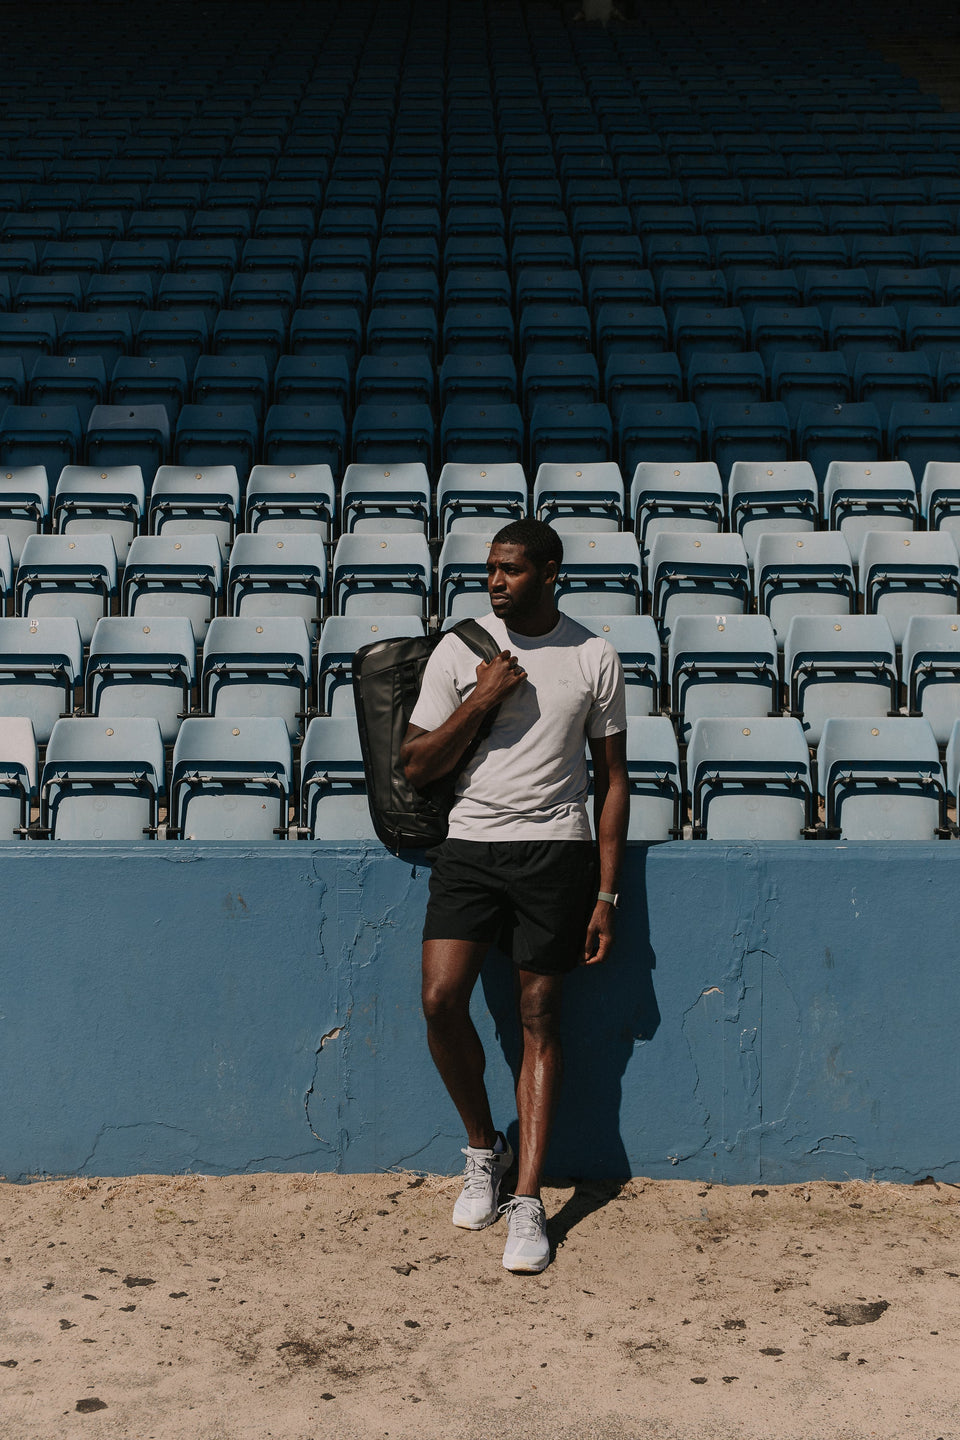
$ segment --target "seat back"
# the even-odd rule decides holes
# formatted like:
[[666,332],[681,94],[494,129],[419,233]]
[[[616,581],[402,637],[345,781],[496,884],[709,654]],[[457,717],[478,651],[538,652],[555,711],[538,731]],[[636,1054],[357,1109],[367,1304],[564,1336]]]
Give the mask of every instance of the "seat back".
[[92,637],[86,669],[84,709],[91,715],[109,720],[140,715],[157,719],[164,744],[173,744],[182,717],[190,708],[196,679],[196,644],[190,621],[182,617],[153,617],[107,616],[98,621]]
[[364,770],[356,724],[353,718],[317,717],[311,721],[302,747],[300,812],[301,824],[308,832],[311,839],[334,842],[368,841],[376,838],[367,800]]
[[0,716],[0,841],[10,841],[29,823],[31,808],[37,797],[37,774],[38,770],[37,745],[32,722],[24,716]]
[[771,619],[781,647],[791,621],[795,615],[838,615],[851,613],[855,606],[856,594],[853,564],[849,547],[843,535],[836,531],[822,532],[769,531],[760,534],[754,558],[754,585],[758,611]]
[[697,718],[686,754],[694,838],[722,841],[800,840],[805,827],[812,823],[812,784],[808,748],[799,723],[795,718],[770,717]]
[[292,770],[292,753],[286,724],[276,716],[250,718],[188,718],[181,725],[172,759],[170,812],[172,826],[187,840],[229,840],[260,843],[277,839],[276,830],[286,833]]
[[826,721],[817,754],[819,791],[826,801],[826,828],[846,840],[932,840],[945,826],[945,779],[936,740],[930,725],[922,718],[855,719],[834,717]]
[[153,717],[126,717],[108,722],[102,719],[58,719],[50,736],[40,782],[41,825],[56,840],[142,840],[145,830],[156,825],[159,804],[164,792],[164,756],[159,724]]
[[211,621],[204,641],[200,685],[202,710],[216,716],[278,716],[284,720],[291,741],[303,732],[308,690],[312,676],[311,639],[302,616],[271,616],[216,618]]
[[899,681],[894,640],[888,623],[883,616],[852,615],[844,616],[798,615],[791,620],[784,645],[784,681],[790,711],[801,720],[806,738],[811,746],[819,743],[826,720],[831,717],[884,717],[896,710],[899,698]]

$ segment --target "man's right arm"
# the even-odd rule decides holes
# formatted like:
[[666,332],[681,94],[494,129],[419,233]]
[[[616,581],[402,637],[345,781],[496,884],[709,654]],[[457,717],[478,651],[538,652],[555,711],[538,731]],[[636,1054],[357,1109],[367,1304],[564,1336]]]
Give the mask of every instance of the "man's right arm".
[[432,730],[424,730],[412,723],[408,728],[401,750],[401,761],[406,777],[415,788],[421,789],[454,770],[476,735],[487,714],[525,681],[526,673],[520,667],[517,658],[505,650],[492,659],[477,666],[477,682],[475,688],[441,725]]

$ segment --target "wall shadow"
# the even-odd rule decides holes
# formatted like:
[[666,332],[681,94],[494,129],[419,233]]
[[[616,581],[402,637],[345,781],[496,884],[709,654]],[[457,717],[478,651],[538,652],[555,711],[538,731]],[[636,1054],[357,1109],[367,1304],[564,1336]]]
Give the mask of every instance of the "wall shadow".
[[[649,845],[631,845],[625,875],[629,877],[629,890],[623,894],[618,915],[617,938],[612,956],[603,966],[581,968],[571,974],[564,987],[564,1082],[548,1158],[548,1174],[574,1182],[575,1191],[550,1223],[551,1240],[558,1244],[573,1224],[617,1196],[622,1182],[631,1176],[631,1168],[621,1130],[622,1080],[638,1040],[649,1041],[659,1028],[660,1016],[652,977],[656,961],[650,938],[646,877]],[[516,1077],[520,1048],[512,966],[499,952],[492,952],[482,968],[481,985],[506,1062]],[[507,1128],[510,1140],[516,1150],[517,1121]]]

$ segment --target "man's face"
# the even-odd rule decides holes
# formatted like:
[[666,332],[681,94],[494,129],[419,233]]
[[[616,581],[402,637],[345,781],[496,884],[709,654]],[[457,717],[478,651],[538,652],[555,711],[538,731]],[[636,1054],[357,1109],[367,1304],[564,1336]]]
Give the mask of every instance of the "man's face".
[[512,544],[492,544],[487,561],[487,584],[493,613],[509,625],[511,621],[532,615],[542,602],[543,595],[554,575],[556,565],[551,561],[542,566],[535,565],[528,557],[524,546]]

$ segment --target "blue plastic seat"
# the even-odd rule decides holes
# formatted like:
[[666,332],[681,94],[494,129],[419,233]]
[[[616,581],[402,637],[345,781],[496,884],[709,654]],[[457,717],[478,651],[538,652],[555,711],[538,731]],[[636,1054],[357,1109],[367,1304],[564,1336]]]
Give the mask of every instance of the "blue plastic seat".
[[642,573],[639,549],[635,536],[626,532],[578,532],[564,534],[564,555],[557,582],[557,604],[562,612],[576,617],[602,615],[633,615],[640,613],[642,596]]
[[43,405],[8,406],[0,420],[0,465],[8,469],[26,466],[43,465],[51,482],[55,480],[63,466],[78,462],[82,446],[82,432],[79,414],[75,406]]
[[74,709],[83,675],[83,644],[77,619],[69,615],[26,618],[0,618],[0,717],[24,717],[32,723],[38,745],[46,744],[58,717]]
[[381,463],[354,463],[346,468],[341,488],[341,528],[343,533],[354,533],[390,531],[425,534],[430,514],[430,485],[426,467],[422,462],[399,459],[385,465]]
[[248,405],[210,405],[188,404],[183,407],[178,418],[173,448],[176,466],[180,467],[231,468],[244,480],[258,456],[260,444],[260,429],[254,409]]
[[73,616],[78,623],[83,643],[89,644],[96,621],[109,610],[117,589],[117,555],[111,535],[31,535],[24,541],[16,581],[16,610],[18,616],[33,619],[55,616]]
[[222,311],[216,317],[212,332],[212,351],[219,356],[260,356],[272,370],[286,347],[288,318],[283,309],[263,306],[250,309]]
[[109,247],[106,265],[106,273],[117,274],[129,273],[140,274],[150,274],[157,278],[165,273],[171,264],[171,246],[165,240],[117,240]]
[[728,304],[728,292],[726,278],[722,271],[702,268],[691,270],[677,266],[672,266],[661,269],[658,279],[659,301],[670,318],[680,305],[721,309]]
[[919,482],[928,463],[940,461],[950,461],[957,455],[960,442],[960,403],[941,402],[931,403],[910,402],[897,400],[890,407],[888,426],[888,452],[892,458],[904,461],[911,466],[915,479]]
[[824,518],[830,529],[841,530],[849,545],[856,564],[859,560],[864,536],[869,530],[911,531],[915,528],[918,512],[917,490],[909,465],[904,461],[888,461],[865,464],[854,461],[832,461],[828,467],[823,488]]
[[601,305],[653,305],[656,301],[656,292],[652,273],[637,266],[595,265],[589,270],[587,285],[587,302],[594,319]]
[[765,716],[779,709],[779,677],[776,640],[770,620],[762,615],[729,615],[677,614],[671,628],[668,651],[668,669],[672,712],[681,742],[689,740],[693,724],[702,716]]
[[440,368],[439,380],[441,408],[454,401],[483,404],[514,404],[517,398],[517,376],[514,361],[509,354],[487,354],[471,355],[454,353],[445,356]]
[[[818,307],[827,325],[835,306],[869,306],[873,303],[874,289],[865,270],[843,267],[832,267],[809,266],[803,270],[803,305],[810,307]],[[888,303],[881,298],[879,304]]]
[[[531,305],[568,306],[582,306],[584,299],[583,282],[578,270],[572,267],[553,268],[542,266],[517,268],[513,282],[513,289],[519,311]],[[510,303],[510,293],[500,298],[500,303]],[[558,347],[573,350],[575,346]]]
[[300,290],[300,306],[305,309],[316,307],[348,307],[354,309],[358,321],[362,322],[366,314],[369,295],[369,286],[367,274],[361,267],[339,269],[328,267],[309,272],[304,278]]
[[822,405],[806,402],[801,406],[796,426],[796,448],[804,459],[811,463],[819,481],[823,482],[829,466],[835,462],[878,462],[882,452],[883,429],[876,407],[870,403],[856,403],[837,406]]
[[96,405],[92,411],[86,430],[85,452],[88,464],[102,468],[138,466],[149,486],[158,467],[168,461],[170,446],[170,423],[168,411],[163,405]]
[[715,841],[744,841],[799,840],[813,820],[813,792],[807,743],[796,718],[717,718],[698,718],[693,725],[687,756],[693,837]]
[[887,619],[897,644],[902,645],[908,621],[915,615],[957,615],[960,598],[960,560],[954,538],[945,531],[899,534],[878,530],[865,533],[860,553],[859,590],[864,614],[881,614]]
[[897,309],[892,306],[861,307],[838,305],[831,311],[828,336],[830,348],[844,355],[852,370],[859,355],[870,351],[886,353],[900,349],[902,334],[902,323]]
[[643,558],[647,562],[654,537],[661,531],[717,532],[721,528],[724,507],[721,477],[717,466],[713,461],[678,463],[667,461],[642,461],[634,469],[630,490],[630,511]]
[[695,352],[691,357],[687,367],[687,390],[690,399],[696,406],[705,424],[713,406],[720,405],[755,405],[766,400],[767,381],[763,363],[758,353],[745,351],[726,354]]
[[31,275],[22,275],[16,280],[12,300],[12,310],[23,313],[40,312],[49,315],[59,322],[69,313],[80,311],[83,303],[83,288],[78,274],[57,274]]
[[884,425],[888,422],[891,406],[896,402],[932,402],[935,398],[935,382],[928,356],[922,352],[911,353],[893,352],[885,354],[862,352],[857,357],[854,369],[854,386],[857,400],[875,403]]
[[55,405],[74,406],[78,411],[82,425],[86,425],[93,407],[103,402],[106,390],[106,373],[101,357],[39,356],[34,363],[27,388],[28,401],[32,405],[48,406]]
[[190,710],[196,681],[196,642],[189,620],[172,616],[147,618],[108,616],[98,621],[91,640],[89,656],[86,667],[84,709],[88,715],[107,720],[145,715],[157,720],[164,745],[173,744],[183,715]]
[[690,401],[670,404],[627,403],[622,408],[618,422],[621,467],[628,473],[632,473],[637,465],[646,461],[665,461],[679,464],[699,460],[701,450],[701,423],[696,407]]
[[627,840],[646,843],[666,841],[679,834],[681,800],[679,752],[673,726],[666,716],[628,716],[626,745],[629,798]]
[[529,416],[538,403],[573,406],[598,403],[600,384],[597,362],[592,354],[569,352],[554,353],[537,351],[526,358],[522,374],[522,387],[525,410]]
[[107,722],[101,718],[58,719],[50,737],[40,780],[40,827],[55,840],[85,840],[138,841],[155,828],[165,785],[163,745],[158,722],[151,717],[123,717]]
[[775,355],[788,351],[807,353],[824,349],[825,331],[822,317],[817,307],[782,307],[757,304],[752,311],[749,330],[749,348],[758,352],[766,366],[771,365]]
[[826,802],[826,832],[843,840],[930,840],[947,833],[945,776],[939,758],[937,742],[930,725],[922,718],[855,719],[835,717],[826,720],[817,754],[818,786]]
[[0,313],[0,355],[4,360],[20,358],[26,372],[30,371],[38,357],[54,354],[57,343],[57,324],[52,316],[37,312],[16,314]]
[[229,616],[295,616],[302,620],[311,635],[316,636],[327,583],[327,568],[325,542],[317,533],[290,533],[282,534],[256,533],[238,535],[231,551],[226,590],[226,608]]
[[574,457],[584,462],[604,461],[610,457],[613,440],[612,422],[607,407],[602,404],[553,404],[541,399],[534,407],[528,427],[530,461],[535,465],[549,461],[559,461]]
[[11,550],[12,564],[18,565],[23,544],[28,536],[41,533],[46,521],[49,506],[50,486],[46,470],[42,465],[0,467],[0,533],[6,536]]
[[300,815],[302,828],[310,839],[333,843],[368,842],[376,838],[367,800],[364,769],[356,726],[354,719],[322,716],[311,720],[302,746]]
[[23,833],[30,822],[32,806],[36,803],[38,774],[37,745],[32,723],[27,717],[0,717],[0,840],[7,841]]
[[399,356],[410,354],[425,356],[431,360],[436,356],[438,338],[436,313],[432,306],[413,304],[373,305],[367,321],[366,342],[368,351],[373,354]]
[[653,537],[648,550],[647,587],[651,611],[666,639],[679,615],[741,615],[749,609],[751,589],[747,555],[742,539],[736,535],[662,530]]
[[678,359],[672,352],[660,354],[633,354],[614,351],[609,357],[604,368],[604,397],[614,419],[618,423],[625,405],[632,402],[655,404],[681,402],[683,397],[683,377]]
[[[936,615],[916,614],[908,620],[902,643],[901,671],[909,716],[923,716],[931,726],[940,746],[950,744],[960,713],[960,618],[955,615]],[[950,767],[951,752],[948,752],[948,770],[952,776],[956,776],[956,766]],[[957,759],[956,740],[953,740],[952,758]],[[951,783],[950,794],[957,792]]]
[[297,309],[291,320],[289,334],[289,351],[296,356],[342,356],[351,368],[355,366],[362,344],[362,323],[356,309],[350,304],[328,305]]
[[419,534],[343,534],[337,544],[333,559],[333,597],[335,614],[351,616],[411,615],[422,617],[427,613],[432,589],[432,565],[426,538]]
[[286,726],[280,717],[243,717],[235,720],[230,718],[189,718],[182,723],[174,750],[170,784],[170,828],[186,840],[229,840],[259,843],[279,838],[287,834],[292,776],[292,753]]
[[356,373],[357,404],[388,406],[432,405],[435,391],[435,368],[426,356],[406,355],[399,356],[377,355],[364,355],[359,362]]
[[632,355],[664,352],[668,347],[668,330],[666,314],[661,307],[649,305],[615,304],[608,303],[598,306],[595,315],[596,348],[601,362],[606,365],[612,356],[618,353]]
[[897,710],[899,686],[894,639],[886,619],[881,616],[800,614],[791,619],[784,643],[784,685],[791,713],[800,719],[808,744],[817,746],[828,718],[835,716],[884,717]]
[[444,406],[441,423],[441,457],[444,462],[453,461],[492,463],[516,462],[522,460],[524,430],[522,416],[518,406],[511,404],[468,403],[455,401]]
[[923,351],[927,353],[932,364],[939,360],[940,352],[960,349],[960,306],[928,306],[916,305],[908,310],[904,326],[905,348],[911,351]]
[[364,646],[383,639],[424,635],[425,629],[424,620],[413,616],[392,616],[387,614],[372,620],[360,617],[330,616],[324,621],[319,637],[316,671],[317,708],[322,715],[355,717],[355,704],[352,678],[354,655]]
[[264,464],[254,466],[249,475],[244,498],[244,527],[245,532],[281,535],[296,533],[317,534],[325,541],[331,540],[336,509],[336,492],[331,467],[323,463],[292,467],[283,465]]
[[240,483],[236,467],[229,464],[207,465],[201,468],[178,464],[162,466],[156,473],[147,509],[147,529],[150,535],[182,535],[213,534],[223,551],[228,550],[236,531],[240,497]]
[[682,365],[686,366],[695,353],[707,352],[723,354],[747,349],[747,328],[742,311],[735,307],[715,308],[680,304],[675,311],[672,324],[673,346]]
[[352,430],[352,451],[355,461],[362,463],[415,463],[431,465],[433,456],[434,424],[430,407],[425,404],[362,404],[358,405],[354,415]]
[[752,562],[760,534],[780,531],[796,533],[815,530],[819,519],[819,494],[815,475],[808,463],[799,461],[738,460],[732,464],[728,482],[728,510],[730,531],[741,534]]
[[742,404],[715,404],[710,408],[707,426],[708,448],[723,477],[727,478],[733,465],[738,459],[767,461],[786,460],[790,452],[790,422],[786,409],[779,401]]
[[162,276],[157,287],[155,307],[158,311],[183,309],[202,312],[211,326],[226,302],[226,287],[223,276],[213,269],[182,272],[170,272]]
[[758,612],[770,618],[780,644],[784,642],[790,622],[795,615],[847,615],[854,609],[856,598],[853,564],[849,547],[840,532],[780,531],[766,530],[757,537],[754,556],[754,586]]
[[593,463],[547,462],[539,464],[534,484],[533,509],[536,517],[565,534],[586,531],[592,534],[605,531],[614,532],[622,528],[625,508],[623,483],[619,468],[615,463],[598,461]]
[[186,400],[188,391],[187,369],[182,357],[153,358],[144,356],[121,356],[112,368],[109,392],[110,404],[143,405],[163,405],[166,409],[172,426]]
[[58,479],[52,513],[52,527],[57,534],[108,534],[112,536],[120,565],[124,563],[129,546],[141,526],[145,500],[144,478],[139,466],[65,466]]
[[183,359],[188,371],[192,372],[200,356],[207,349],[209,333],[208,319],[203,310],[148,310],[141,313],[136,329],[136,354],[154,357],[178,356]]
[[258,614],[254,617],[215,618],[211,622],[204,641],[200,685],[201,710],[213,716],[277,716],[284,721],[291,741],[303,733],[308,691],[312,676],[310,635],[301,616]]
[[123,615],[149,618],[153,616],[188,618],[199,642],[219,607],[222,586],[223,564],[220,544],[216,533],[191,534],[170,533],[136,537],[131,544],[123,574],[121,593]]
[[449,462],[443,466],[437,484],[436,500],[437,530],[442,540],[450,533],[479,532],[484,535],[491,535],[505,524],[525,516],[527,508],[527,485],[522,466],[516,463],[493,464]]

